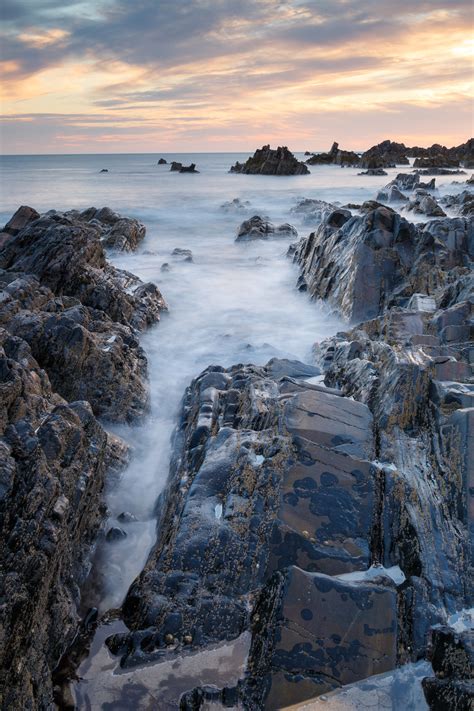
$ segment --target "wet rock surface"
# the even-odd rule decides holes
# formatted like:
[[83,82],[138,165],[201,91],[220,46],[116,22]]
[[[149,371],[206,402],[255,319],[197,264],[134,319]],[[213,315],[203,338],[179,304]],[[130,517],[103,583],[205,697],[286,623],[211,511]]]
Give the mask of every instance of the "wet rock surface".
[[273,175],[301,175],[309,173],[307,166],[302,162],[298,161],[286,146],[275,149],[271,149],[269,144],[256,151],[253,156],[248,158],[244,165],[238,162],[230,168],[230,172],[235,173]]
[[276,226],[265,218],[256,215],[251,218],[243,222],[240,226],[237,233],[236,242],[242,242],[260,240],[265,240],[279,238],[294,238],[298,236],[297,230],[291,225],[287,223]]
[[[91,403],[95,415],[116,421],[132,421],[146,413],[148,405],[147,360],[138,340],[138,331],[159,320],[160,313],[166,306],[155,284],[145,284],[132,274],[115,268],[107,263],[102,240],[95,227],[71,214],[52,213],[29,221],[4,247],[0,254],[0,284],[2,288],[1,325],[13,334],[21,336],[29,345],[36,360],[47,371],[55,391],[68,400],[84,399]],[[116,224],[113,214],[108,217]]]
[[67,402],[54,392],[47,374],[36,362],[27,343],[0,328],[1,405],[0,410],[0,503],[1,519],[0,584],[2,603],[0,614],[2,633],[0,676],[3,708],[50,708],[52,701],[52,672],[64,649],[74,636],[78,621],[79,589],[88,571],[90,550],[104,515],[101,494],[109,459],[112,455],[113,443],[94,417],[89,405],[86,401]]
[[108,264],[103,248],[131,250],[143,239],[144,229],[136,220],[120,217],[107,208],[40,215],[29,207],[22,207],[4,227],[0,257],[0,450],[0,525],[2,545],[0,552],[1,692],[2,708],[53,708],[53,671],[78,630],[82,586],[89,572],[94,547],[107,510],[101,498],[107,472],[117,475],[129,461],[129,448],[120,438],[105,431],[95,416],[118,422],[134,421],[145,413],[148,406],[147,361],[138,341],[139,330],[158,320],[165,303],[156,287]]

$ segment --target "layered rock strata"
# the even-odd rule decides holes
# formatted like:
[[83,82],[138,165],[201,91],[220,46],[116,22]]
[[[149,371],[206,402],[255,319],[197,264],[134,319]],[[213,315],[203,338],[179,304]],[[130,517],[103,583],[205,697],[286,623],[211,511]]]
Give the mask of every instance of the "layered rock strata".
[[139,330],[157,321],[165,304],[155,284],[144,284],[132,274],[116,269],[106,261],[104,246],[129,251],[143,238],[144,228],[136,220],[121,217],[106,208],[41,215],[29,207],[21,207],[5,227],[0,237],[0,450],[0,530],[2,545],[0,552],[1,639],[0,670],[2,708],[51,709],[53,701],[52,672],[76,633],[79,620],[80,589],[90,569],[91,553],[106,510],[101,497],[107,471],[120,471],[128,461],[128,447],[118,438],[106,432],[95,416],[118,422],[135,420],[146,412],[148,400],[146,357],[138,342]]

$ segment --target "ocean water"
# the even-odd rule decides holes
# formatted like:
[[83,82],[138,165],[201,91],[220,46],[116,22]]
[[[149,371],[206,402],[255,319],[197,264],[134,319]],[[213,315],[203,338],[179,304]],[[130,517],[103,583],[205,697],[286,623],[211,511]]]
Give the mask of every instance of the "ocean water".
[[[0,221],[6,222],[20,204],[28,204],[39,211],[108,206],[123,214],[137,217],[147,225],[147,236],[135,254],[110,255],[113,263],[159,285],[170,309],[159,324],[141,338],[149,360],[151,395],[151,414],[140,426],[115,428],[134,448],[132,462],[118,480],[110,481],[106,492],[111,525],[117,525],[117,515],[126,510],[135,515],[138,521],[124,526],[128,537],[116,544],[104,544],[98,549],[94,576],[87,602],[104,610],[120,605],[134,577],[141,571],[156,534],[152,508],[167,479],[171,437],[184,388],[209,364],[265,363],[274,355],[309,361],[312,344],[345,328],[340,319],[296,290],[297,269],[285,255],[291,238],[245,244],[234,242],[239,223],[253,214],[267,215],[276,224],[291,222],[302,238],[311,230],[290,209],[302,198],[317,198],[342,204],[370,199],[401,169],[388,170],[389,176],[375,177],[357,176],[358,170],[333,166],[313,167],[310,175],[286,177],[251,176],[228,174],[229,167],[237,160],[245,160],[246,154],[163,154],[168,161],[195,162],[200,174],[179,174],[157,164],[160,155],[5,156],[0,159],[1,183]],[[220,205],[237,197],[251,204],[242,212],[225,212]],[[452,184],[453,176],[437,178],[441,194],[458,192],[463,186]],[[175,247],[193,250],[193,263],[182,262],[171,255]],[[169,263],[169,271],[161,270],[162,263]]]

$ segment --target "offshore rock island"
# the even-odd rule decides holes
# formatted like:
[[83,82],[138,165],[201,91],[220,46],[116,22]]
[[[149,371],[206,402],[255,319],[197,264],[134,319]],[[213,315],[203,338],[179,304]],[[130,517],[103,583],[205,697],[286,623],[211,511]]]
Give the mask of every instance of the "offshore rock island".
[[[402,688],[399,707],[468,710],[473,700],[474,637],[470,624],[473,573],[474,381],[472,369],[474,210],[472,178],[464,171],[474,166],[474,140],[455,147],[410,148],[387,140],[360,154],[338,148],[299,161],[286,147],[258,149],[246,162],[236,162],[230,171],[260,182],[262,176],[307,181],[309,172],[343,165],[361,186],[374,185],[372,198],[350,204],[342,197],[299,196],[286,208],[288,223],[267,215],[265,206],[229,195],[217,214],[235,224],[224,259],[245,259],[248,289],[266,258],[247,250],[273,247],[286,253],[295,293],[315,310],[320,302],[346,325],[314,344],[307,363],[279,353],[261,365],[249,343],[246,359],[230,365],[211,361],[187,383],[174,425],[168,474],[153,509],[152,538],[140,570],[118,605],[106,610],[93,603],[103,550],[119,551],[136,516],[125,509],[112,526],[106,497],[137,454],[117,429],[149,423],[152,349],[146,350],[146,336],[155,329],[159,349],[162,321],[174,319],[172,303],[168,312],[166,288],[115,265],[115,260],[131,259],[146,246],[146,225],[107,207],[40,212],[22,205],[0,232],[1,458],[0,466],[2,701],[4,709],[107,708],[245,709],[251,711],[291,708],[335,708],[353,692],[370,694],[380,682]],[[199,269],[199,245],[191,251],[184,242],[172,250],[163,272]],[[171,161],[171,172],[197,172],[194,166]],[[452,177],[459,183],[440,192],[437,181]],[[285,311],[288,292],[275,293],[279,311]],[[172,702],[162,700],[173,682]]]

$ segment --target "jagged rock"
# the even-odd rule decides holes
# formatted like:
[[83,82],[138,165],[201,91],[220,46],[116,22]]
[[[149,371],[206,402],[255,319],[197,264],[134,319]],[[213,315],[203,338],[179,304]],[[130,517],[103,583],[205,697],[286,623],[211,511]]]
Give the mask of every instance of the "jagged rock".
[[167,164],[167,160],[163,158],[161,158],[159,159],[157,164],[160,165],[165,165]]
[[441,198],[440,202],[448,209],[452,210],[456,213],[463,216],[470,216],[474,215],[474,193],[468,190],[464,190],[460,194],[454,195],[448,195]]
[[193,162],[188,166],[182,166],[179,168],[179,172],[182,173],[200,173],[198,172],[200,171],[196,170],[196,166]]
[[474,185],[474,174],[472,174],[470,178],[466,180],[466,183],[469,185]]
[[288,224],[284,224],[277,226],[263,218],[259,216],[254,216],[240,225],[235,242],[262,240],[267,240],[271,238],[278,238],[297,237],[298,233],[294,227]]
[[108,436],[93,416],[87,402],[66,402],[52,390],[48,377],[35,361],[28,346],[23,340],[0,329],[0,369],[2,374],[0,406],[0,496],[1,524],[0,577],[2,644],[0,648],[2,703],[8,709],[50,708],[53,694],[51,676],[65,646],[72,641],[78,621],[79,587],[88,571],[89,554],[104,513],[101,497],[106,467],[110,459]]
[[[143,240],[146,234],[146,229],[144,225],[136,219],[122,216],[116,213],[108,207],[98,209],[91,207],[81,212],[74,210],[63,213],[64,216],[74,222],[82,222],[86,223],[95,229],[104,247],[113,250],[129,252],[134,251]],[[61,213],[52,211],[47,215],[61,215]]]
[[401,191],[397,186],[398,185],[390,184],[377,194],[376,200],[390,203],[395,202],[405,202],[409,199]]
[[179,172],[182,168],[183,167],[182,163],[175,161],[173,161],[171,162],[170,171],[175,171]]
[[474,225],[465,218],[434,220],[427,225],[418,228],[387,207],[377,207],[362,217],[342,215],[337,211],[321,224],[317,230],[299,242],[294,257],[301,270],[298,287],[309,291],[313,297],[326,299],[350,321],[360,321],[375,317],[390,305],[405,303],[413,293],[432,293],[433,289],[445,286],[454,275],[444,269],[465,268],[472,244]]
[[425,169],[421,170],[421,169],[415,171],[417,174],[427,176],[433,175],[434,176],[457,175],[466,174],[466,171],[460,169],[454,170],[444,168],[434,167],[433,168]]
[[8,241],[0,254],[0,268],[34,275],[57,296],[68,296],[78,298],[83,305],[105,312],[112,320],[140,329],[158,321],[160,313],[166,305],[157,287],[151,283],[145,284],[133,274],[117,269],[106,262],[105,254],[98,230],[83,219],[79,219],[59,213],[52,213],[31,221],[12,239]]
[[339,143],[334,142],[329,152],[325,153],[314,154],[305,162],[310,165],[333,164],[341,165],[342,167],[358,165],[360,160],[360,156],[356,152],[339,149]]
[[102,169],[98,172],[103,173],[107,173],[109,172],[108,169]]
[[433,169],[434,168],[459,168],[459,160],[455,158],[451,158],[446,154],[438,154],[436,155],[431,155],[427,157],[416,158],[413,164],[413,168]]
[[358,173],[359,176],[384,176],[388,175],[386,171],[381,168],[369,168],[368,170]]
[[408,165],[409,163],[406,153],[407,149],[403,143],[396,143],[386,139],[385,141],[372,147],[362,154],[359,165],[363,168],[379,168],[394,167],[397,165]]
[[436,677],[423,679],[423,687],[429,707],[432,711],[444,711],[444,709],[452,709],[458,711],[469,711],[472,707],[474,696],[473,670],[474,666],[474,631],[470,630],[459,633],[448,627],[444,626],[432,630],[432,647],[430,657]]
[[301,175],[309,173],[307,166],[303,163],[297,160],[287,147],[279,147],[275,150],[266,145],[259,149],[243,164],[238,162],[230,168],[230,172],[250,174],[275,175]]
[[432,166],[437,167],[439,163],[441,167],[452,166],[457,162],[458,166],[460,161],[464,167],[472,167],[471,164],[474,160],[474,139],[470,138],[466,143],[450,148],[438,144],[434,144],[430,147],[426,148],[414,147],[407,150],[409,156],[415,156],[420,162],[425,162],[428,169]]
[[423,214],[429,217],[444,217],[447,215],[434,198],[423,189],[417,189],[414,194],[410,199],[405,209],[413,212],[417,214]]
[[314,199],[303,199],[298,202],[296,206],[292,207],[290,211],[295,214],[303,216],[303,222],[311,224],[319,223],[324,219],[333,211],[337,208],[335,205],[322,200]]

